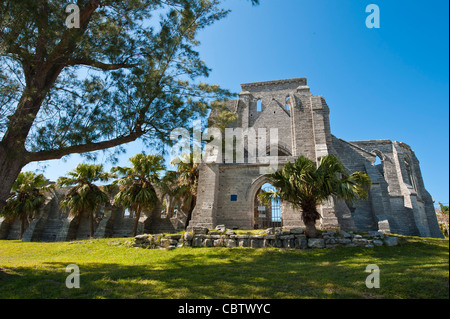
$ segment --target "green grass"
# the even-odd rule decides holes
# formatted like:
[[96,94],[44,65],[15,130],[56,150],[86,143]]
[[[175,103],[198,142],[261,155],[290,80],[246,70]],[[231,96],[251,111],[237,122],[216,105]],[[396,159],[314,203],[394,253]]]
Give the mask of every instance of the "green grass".
[[[18,241],[0,241],[0,298],[240,298],[449,298],[449,248],[447,240],[406,238],[399,247],[347,248],[302,251],[271,249],[181,248],[170,251],[130,248],[126,239],[104,239],[58,243],[26,243]],[[70,264],[77,264],[80,269],[80,289],[68,289],[65,285],[66,276],[65,267]],[[365,270],[368,264],[377,264],[380,268],[380,289],[368,289],[365,285],[365,279],[369,275]]]

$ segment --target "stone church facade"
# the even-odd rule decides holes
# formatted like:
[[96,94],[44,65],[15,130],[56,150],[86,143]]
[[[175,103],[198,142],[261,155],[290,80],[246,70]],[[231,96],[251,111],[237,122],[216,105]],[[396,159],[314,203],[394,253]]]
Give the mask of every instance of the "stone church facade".
[[[351,206],[347,202],[331,199],[320,207],[319,212],[322,217],[318,226],[324,229],[337,228],[356,231],[380,231],[408,235],[431,237],[442,237],[437,221],[432,198],[425,188],[418,161],[411,147],[403,143],[389,140],[345,141],[331,134],[329,115],[330,110],[323,96],[313,96],[305,78],[243,84],[239,99],[227,103],[227,108],[237,116],[237,120],[227,127],[234,128],[242,128],[243,131],[276,128],[278,132],[278,154],[269,153],[268,157],[277,156],[279,167],[303,155],[318,162],[323,155],[334,154],[339,158],[350,173],[356,171],[365,171],[370,177],[373,183],[368,200],[358,201]],[[202,226],[213,228],[217,225],[224,225],[229,228],[246,229],[253,229],[259,225],[260,208],[267,215],[258,203],[256,196],[268,179],[261,172],[261,168],[269,165],[262,160],[250,161],[246,158],[244,163],[226,163],[224,159],[219,162],[203,162],[200,167],[200,174],[197,204],[188,227]],[[303,226],[299,211],[295,211],[290,204],[281,202],[281,224],[285,227],[294,227]],[[245,143],[245,148],[248,155],[249,144]]]

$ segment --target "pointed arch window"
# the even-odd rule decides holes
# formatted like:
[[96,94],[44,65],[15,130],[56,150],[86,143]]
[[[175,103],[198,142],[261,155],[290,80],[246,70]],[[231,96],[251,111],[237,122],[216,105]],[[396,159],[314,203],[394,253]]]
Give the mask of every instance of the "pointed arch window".
[[262,103],[261,99],[258,99],[257,102],[257,112],[261,112],[262,110]]
[[289,101],[290,103],[290,96],[287,96],[285,102],[286,102],[285,105],[287,110],[290,110]]

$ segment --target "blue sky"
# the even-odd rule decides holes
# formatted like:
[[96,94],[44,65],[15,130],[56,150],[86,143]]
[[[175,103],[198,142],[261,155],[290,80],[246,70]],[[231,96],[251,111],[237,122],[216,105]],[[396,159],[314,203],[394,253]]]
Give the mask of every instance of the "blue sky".
[[[442,0],[419,1],[399,0],[261,0],[261,5],[253,7],[246,0],[225,0],[224,7],[232,9],[232,13],[225,19],[201,32],[199,52],[212,71],[207,82],[218,84],[237,93],[243,83],[301,77],[307,77],[313,95],[323,95],[329,105],[332,134],[346,140],[389,139],[410,144],[419,160],[426,188],[437,201],[449,203],[449,30],[448,1]],[[28,165],[25,169],[30,170],[47,165],[44,174],[52,180],[72,170],[82,159],[75,155],[67,160]],[[365,12],[366,6],[373,3],[380,7],[380,29],[368,29],[365,23],[366,17],[370,14]],[[128,153],[121,157],[119,165],[127,165],[127,158],[144,149],[139,142],[127,145]]]

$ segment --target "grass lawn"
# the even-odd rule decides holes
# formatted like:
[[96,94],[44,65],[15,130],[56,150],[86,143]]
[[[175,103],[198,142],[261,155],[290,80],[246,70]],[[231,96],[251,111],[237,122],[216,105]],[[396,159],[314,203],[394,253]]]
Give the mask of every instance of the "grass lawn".
[[[52,243],[26,243],[18,241],[0,241],[0,298],[186,298],[190,299],[205,298],[271,298],[449,298],[449,240],[424,239],[404,237],[401,245],[395,247],[347,248],[302,251],[273,249],[225,248],[181,248],[170,251],[131,248],[125,239],[100,239],[74,242]],[[77,264],[80,269],[80,289],[68,289],[64,283],[68,274],[65,270],[68,264]],[[368,289],[364,283],[368,274],[365,270],[368,264],[377,264],[380,269],[380,289]]]

